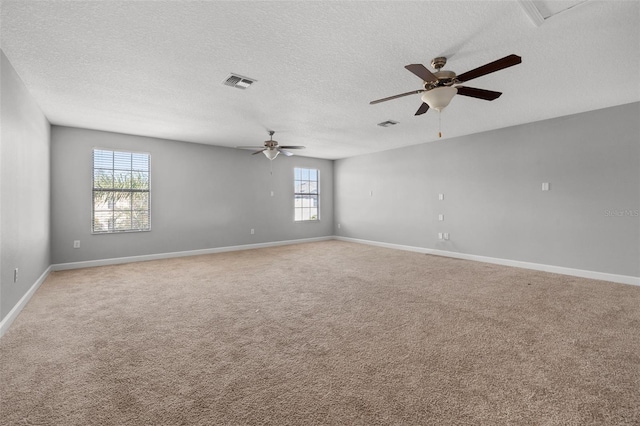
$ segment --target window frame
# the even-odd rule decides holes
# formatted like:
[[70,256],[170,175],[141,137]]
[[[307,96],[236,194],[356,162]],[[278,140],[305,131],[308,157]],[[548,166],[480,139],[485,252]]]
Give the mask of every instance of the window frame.
[[[321,191],[320,184],[320,169],[307,167],[293,167],[293,202],[293,217],[294,223],[316,223],[321,221],[321,199],[320,195]],[[303,207],[297,207],[295,203],[298,196],[315,196],[316,200],[316,207],[317,211],[315,219],[296,219],[296,212],[303,209]],[[296,192],[296,186],[298,182],[316,182],[316,192]],[[296,169],[303,170],[316,171],[316,180],[306,179],[296,179]]]
[[[151,232],[151,153],[142,151],[136,151],[125,149],[93,147],[91,151],[91,168],[92,174],[91,197],[91,222],[90,226],[92,235],[108,235],[128,233],[147,232]],[[127,171],[131,173],[141,170],[135,170],[132,164],[129,170],[124,170],[116,169],[113,163],[111,169],[107,169],[96,167],[95,159],[96,151],[102,151],[111,152],[114,157],[116,153],[146,155],[147,167],[146,171],[147,175],[147,189],[132,189],[124,190],[120,188],[110,188],[114,192],[147,193],[147,206],[146,210],[139,210],[140,211],[146,211],[148,227],[144,228],[114,229],[100,230],[96,230],[95,225],[95,216],[96,212],[95,203],[95,198],[96,188],[95,184],[96,170]],[[133,212],[138,210],[133,208],[133,200],[131,200],[131,207],[129,211]],[[116,212],[115,206],[113,206],[109,210]],[[108,202],[113,204],[113,201]]]

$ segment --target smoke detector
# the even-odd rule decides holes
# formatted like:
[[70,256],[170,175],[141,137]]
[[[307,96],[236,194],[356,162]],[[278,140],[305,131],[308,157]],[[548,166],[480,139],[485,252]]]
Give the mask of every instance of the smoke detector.
[[228,86],[235,87],[241,89],[246,89],[252,85],[257,80],[246,77],[231,73],[223,82],[223,84]]

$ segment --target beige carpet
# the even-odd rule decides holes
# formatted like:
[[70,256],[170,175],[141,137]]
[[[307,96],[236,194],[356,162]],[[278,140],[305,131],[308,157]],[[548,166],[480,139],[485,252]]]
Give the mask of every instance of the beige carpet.
[[4,425],[417,425],[640,425],[640,287],[630,286],[335,241],[315,243],[52,273],[0,341],[0,422]]

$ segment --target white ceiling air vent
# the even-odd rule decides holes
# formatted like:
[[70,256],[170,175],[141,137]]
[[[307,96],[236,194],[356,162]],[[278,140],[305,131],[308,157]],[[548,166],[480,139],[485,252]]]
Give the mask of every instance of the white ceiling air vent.
[[398,121],[388,120],[377,124],[378,126],[385,127],[389,127],[398,124]]
[[223,84],[229,86],[238,88],[243,90],[251,86],[257,80],[231,73],[223,82]]

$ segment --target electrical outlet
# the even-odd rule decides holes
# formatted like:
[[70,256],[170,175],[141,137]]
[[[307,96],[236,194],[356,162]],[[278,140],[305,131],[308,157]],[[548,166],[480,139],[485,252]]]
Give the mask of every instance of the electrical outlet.
[[250,234],[253,235],[255,234],[255,230],[253,228],[250,230]]
[[16,283],[17,283],[18,279],[18,268],[16,268],[14,269],[14,273],[13,282]]
[[444,233],[438,233],[438,238],[439,240],[443,240],[444,239],[443,234]]
[[440,200],[444,200],[444,195],[445,194],[441,193],[438,195],[438,199]]
[[80,248],[80,240],[74,240],[73,244],[73,248]]
[[449,240],[449,233],[444,233],[444,240]]
[[443,214],[439,214],[438,216],[438,220],[441,221],[445,220],[444,219],[444,215]]

